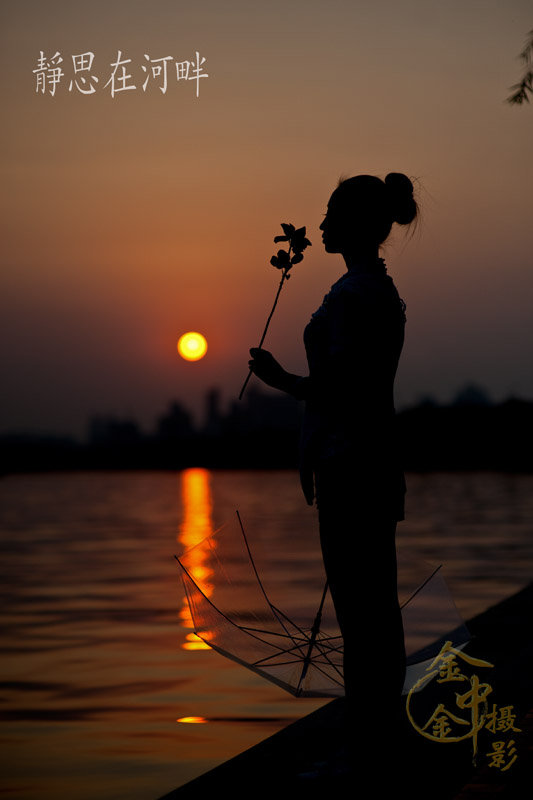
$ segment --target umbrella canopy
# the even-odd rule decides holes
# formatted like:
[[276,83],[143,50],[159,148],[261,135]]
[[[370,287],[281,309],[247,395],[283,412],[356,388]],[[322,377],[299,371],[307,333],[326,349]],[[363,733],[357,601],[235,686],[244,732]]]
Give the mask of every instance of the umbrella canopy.
[[[265,587],[266,576],[276,574],[275,563],[259,570],[238,512],[237,524],[224,526],[178,557],[187,602],[195,632],[212,649],[239,663],[296,696],[317,697],[336,697],[344,695],[343,670],[343,644],[322,564],[318,561],[313,567],[318,591],[313,590],[311,601],[309,586],[303,589],[296,580],[284,580],[284,592],[278,585],[278,594],[285,594],[285,610],[274,604]],[[455,606],[442,575],[441,567],[424,564],[415,571],[399,553],[398,574],[404,597],[400,598],[407,656],[407,672],[403,692],[408,693],[447,640],[457,648],[464,646],[471,637]],[[403,574],[409,574],[409,580],[401,582]]]

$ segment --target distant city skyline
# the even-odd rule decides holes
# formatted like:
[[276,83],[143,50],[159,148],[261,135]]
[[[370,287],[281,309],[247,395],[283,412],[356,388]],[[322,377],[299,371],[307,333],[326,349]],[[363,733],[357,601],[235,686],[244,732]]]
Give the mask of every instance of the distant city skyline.
[[[204,406],[205,416],[198,424],[187,409],[177,401],[172,401],[147,430],[142,430],[136,419],[99,415],[91,418],[83,441],[61,436],[0,436],[0,469],[3,474],[26,472],[85,470],[178,470],[193,466],[217,469],[298,469],[302,407],[292,396],[251,388],[242,401],[233,401],[226,409],[221,406],[219,393],[215,388],[206,393]],[[416,406],[399,412],[396,421],[397,434],[405,471],[484,469],[530,473],[533,469],[533,403],[515,398],[494,404],[481,388],[471,385],[463,388],[451,404],[441,405],[427,396]]]
[[[232,416],[238,417],[250,410],[250,397],[253,402],[262,401],[263,414],[265,408],[271,407],[265,418],[276,423],[275,410],[286,413],[285,407],[301,407],[300,403],[290,396],[270,390],[264,386],[252,386],[247,395],[242,402],[235,398],[224,401],[221,390],[217,387],[211,387],[205,393],[202,405],[198,408],[196,413],[178,398],[174,398],[167,403],[166,408],[154,417],[151,424],[143,427],[135,417],[110,414],[97,414],[88,419],[89,439],[91,439],[90,429],[97,427],[99,422],[104,426],[113,423],[137,426],[139,433],[143,435],[156,435],[160,433],[166,420],[174,419],[179,422],[178,426],[182,432],[212,432],[217,430],[217,421],[226,420]],[[484,388],[472,383],[467,383],[457,391],[448,403],[440,401],[431,394],[420,395],[417,402],[405,408],[416,408],[421,405],[432,406],[456,406],[473,405],[483,407],[497,404]],[[505,400],[525,399],[511,396]],[[278,423],[282,422],[283,416],[279,416]]]
[[[249,401],[260,399],[270,403],[271,409],[281,408],[285,405],[298,407],[303,413],[303,404],[289,396],[258,383],[252,384],[242,400],[224,394],[220,387],[208,387],[195,408],[177,395],[167,399],[153,414],[144,418],[138,417],[133,412],[108,409],[98,410],[88,415],[78,431],[70,431],[59,427],[55,429],[38,427],[0,430],[0,437],[19,436],[23,438],[35,436],[66,437],[79,442],[96,441],[111,427],[130,430],[133,436],[156,436],[163,420],[173,415],[181,416],[184,429],[189,428],[191,432],[204,433],[210,429],[215,418],[226,419],[232,416],[236,418],[249,411]],[[532,398],[527,398],[512,394],[496,399],[481,385],[468,381],[448,398],[443,400],[430,393],[421,393],[412,403],[396,407],[397,413],[424,406],[447,407],[462,405],[492,406],[512,400],[533,402]]]

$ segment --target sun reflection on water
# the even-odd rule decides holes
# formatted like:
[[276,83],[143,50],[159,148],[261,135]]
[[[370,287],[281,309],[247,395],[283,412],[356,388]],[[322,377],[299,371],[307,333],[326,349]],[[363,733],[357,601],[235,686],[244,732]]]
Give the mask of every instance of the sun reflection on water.
[[[204,563],[209,545],[202,546],[201,542],[213,533],[212,511],[213,506],[210,483],[210,474],[207,469],[199,468],[185,469],[181,474],[180,486],[183,506],[183,518],[179,527],[178,540],[183,549],[194,548],[191,552],[188,569],[191,575],[207,597],[212,594],[213,588],[209,581],[213,573]],[[211,649],[208,644],[198,637],[195,633],[191,632],[186,634],[186,641],[180,646],[185,650],[192,650]],[[186,598],[184,596],[179,614],[183,627],[193,630],[194,626]]]

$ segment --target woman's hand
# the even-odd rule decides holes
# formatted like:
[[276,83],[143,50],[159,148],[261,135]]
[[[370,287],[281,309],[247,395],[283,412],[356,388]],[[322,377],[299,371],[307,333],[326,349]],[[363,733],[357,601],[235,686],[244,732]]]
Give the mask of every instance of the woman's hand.
[[250,351],[252,358],[249,362],[250,371],[262,380],[266,384],[274,388],[292,395],[296,400],[304,400],[307,396],[309,379],[287,372],[276,360],[269,351],[259,348],[251,348]]
[[284,391],[287,380],[287,373],[283,368],[276,360],[269,351],[258,348],[251,348],[249,352],[252,358],[248,363],[251,371],[265,383],[274,388]]

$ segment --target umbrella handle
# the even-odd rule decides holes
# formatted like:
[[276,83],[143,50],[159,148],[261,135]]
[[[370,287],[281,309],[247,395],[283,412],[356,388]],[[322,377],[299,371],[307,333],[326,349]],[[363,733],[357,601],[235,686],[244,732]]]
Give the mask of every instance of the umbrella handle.
[[306,656],[305,657],[302,671],[297,688],[297,692],[299,692],[301,686],[306,676],[311,660],[311,655],[317,636],[319,632],[323,607],[328,588],[328,579],[326,581],[321,600],[311,631],[311,636]]

